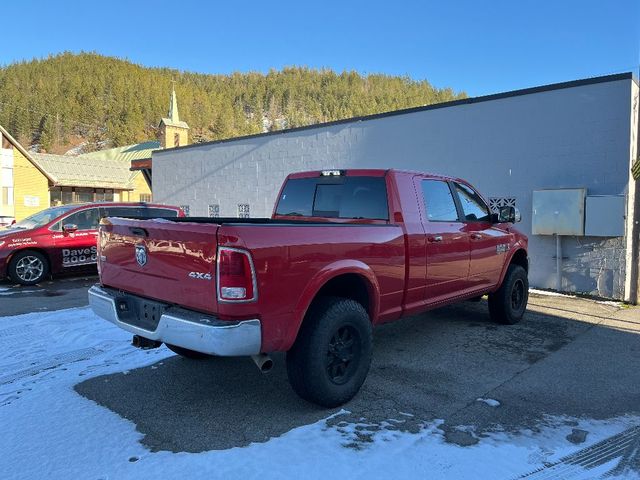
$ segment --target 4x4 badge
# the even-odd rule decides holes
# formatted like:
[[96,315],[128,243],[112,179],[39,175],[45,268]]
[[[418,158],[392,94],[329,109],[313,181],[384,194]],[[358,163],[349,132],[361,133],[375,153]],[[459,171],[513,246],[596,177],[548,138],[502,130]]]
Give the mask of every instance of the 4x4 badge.
[[136,245],[135,248],[135,257],[137,262],[141,267],[145,265],[147,262],[147,254],[146,249],[144,245]]

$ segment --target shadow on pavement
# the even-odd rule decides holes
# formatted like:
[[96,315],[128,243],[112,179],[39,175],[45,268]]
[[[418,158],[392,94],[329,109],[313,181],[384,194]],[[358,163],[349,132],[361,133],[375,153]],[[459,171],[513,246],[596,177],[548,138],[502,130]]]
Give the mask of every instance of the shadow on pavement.
[[[370,423],[371,427],[360,432],[356,442],[370,442],[372,432],[382,427],[417,432],[425,421],[445,419],[443,427],[449,441],[463,445],[475,444],[483,433],[495,429],[519,430],[524,427],[534,429],[545,421],[546,415],[563,415],[601,419],[640,412],[640,338],[637,331],[624,331],[603,323],[619,311],[616,307],[596,305],[593,301],[537,298],[533,296],[531,308],[522,322],[515,326],[495,325],[489,321],[485,302],[460,304],[380,327],[375,332],[374,359],[369,376],[360,394],[344,408],[350,412],[330,419],[327,423],[339,427],[341,421]],[[325,410],[300,400],[288,385],[283,355],[275,355],[275,368],[268,375],[262,375],[248,358],[218,358],[202,361],[171,357],[154,365],[128,372],[89,379],[75,386],[78,393],[132,421],[144,436],[143,443],[153,450],[196,452],[237,447],[279,436],[294,428],[323,419],[339,410]],[[473,425],[473,433],[455,435],[457,425]],[[478,397],[500,401],[498,408],[479,402]]]

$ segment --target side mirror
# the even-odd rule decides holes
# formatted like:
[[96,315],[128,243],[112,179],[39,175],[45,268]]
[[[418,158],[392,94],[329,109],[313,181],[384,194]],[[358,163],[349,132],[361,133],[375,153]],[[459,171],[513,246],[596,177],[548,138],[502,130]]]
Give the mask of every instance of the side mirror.
[[498,223],[516,223],[521,221],[521,215],[519,211],[516,207],[510,206],[504,206],[499,208],[499,212],[497,215],[498,219]]
[[75,224],[64,224],[62,228],[64,233],[67,234],[75,233],[78,229],[78,226]]

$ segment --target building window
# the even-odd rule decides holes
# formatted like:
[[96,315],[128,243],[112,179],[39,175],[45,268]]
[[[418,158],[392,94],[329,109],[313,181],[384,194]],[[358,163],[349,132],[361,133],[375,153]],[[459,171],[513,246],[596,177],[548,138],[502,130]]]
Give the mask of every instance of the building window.
[[212,204],[208,205],[208,217],[213,218],[219,217],[220,215],[220,208],[218,204]]
[[94,201],[94,193],[93,189],[89,188],[75,188],[75,197],[74,201],[77,203],[86,203]]
[[61,191],[60,187],[52,187],[50,190],[50,204],[51,206],[55,206],[62,205]]
[[4,148],[0,150],[0,205],[7,206],[13,205],[14,201],[14,194],[13,190],[14,184],[13,166],[14,166],[13,152],[7,148],[12,145],[7,143],[6,147],[3,143]]
[[250,218],[250,205],[248,204],[238,204],[238,218]]
[[174,136],[174,145],[175,147],[179,147],[180,145],[180,137],[179,133],[175,133]]
[[73,198],[73,189],[70,187],[62,187],[61,190],[61,198],[62,204],[69,204],[73,203],[74,199]]
[[181,205],[180,208],[183,212],[186,217],[190,216],[190,206],[188,205]]
[[140,202],[149,203],[152,201],[152,197],[151,194],[139,194]]
[[94,201],[99,202],[109,202],[113,201],[113,190],[111,189],[96,189],[94,193]]
[[2,187],[2,205],[8,206],[13,205],[13,188],[11,187]]
[[63,205],[75,203],[98,202],[114,202],[114,189],[99,189],[64,187],[52,187],[50,190],[50,202],[51,206]]

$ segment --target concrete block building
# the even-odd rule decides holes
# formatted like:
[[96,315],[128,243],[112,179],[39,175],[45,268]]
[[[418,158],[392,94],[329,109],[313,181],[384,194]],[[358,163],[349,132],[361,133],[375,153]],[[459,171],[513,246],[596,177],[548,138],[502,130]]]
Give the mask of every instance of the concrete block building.
[[[640,216],[637,169],[638,141],[638,83],[631,73],[568,82],[293,129],[156,151],[153,155],[153,192],[155,201],[184,206],[193,216],[270,216],[279,187],[288,173],[304,170],[335,168],[395,168],[434,172],[466,178],[487,196],[493,209],[505,204],[517,206],[523,215],[519,228],[530,236],[531,286],[586,293],[630,301],[638,300],[638,244]],[[533,208],[534,191],[579,189],[584,197],[577,222],[584,227],[576,234],[539,234],[531,228],[537,211]]]

